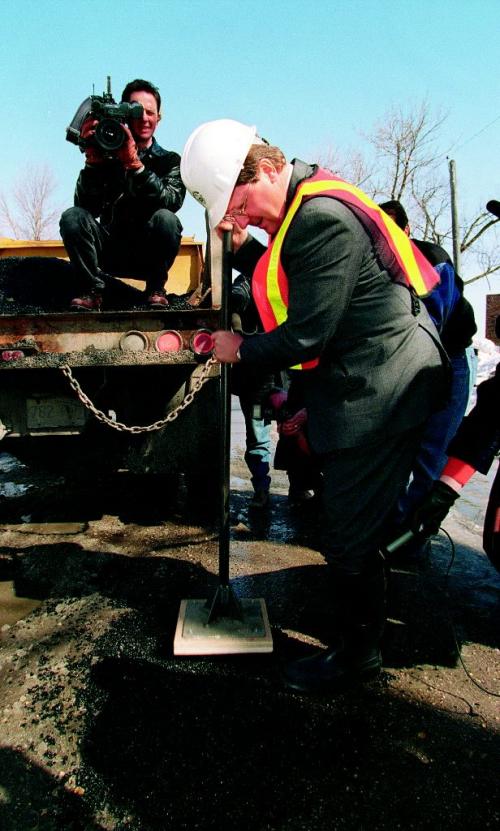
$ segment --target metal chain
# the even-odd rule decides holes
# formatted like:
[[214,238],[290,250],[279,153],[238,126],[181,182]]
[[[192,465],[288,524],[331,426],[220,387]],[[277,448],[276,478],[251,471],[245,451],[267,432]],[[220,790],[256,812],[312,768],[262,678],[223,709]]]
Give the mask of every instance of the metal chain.
[[212,355],[204,365],[198,378],[194,381],[192,390],[188,393],[179,405],[162,419],[146,426],[129,426],[114,420],[98,409],[84,392],[73,374],[69,364],[64,364],[60,367],[63,374],[67,377],[72,388],[84,406],[101,422],[116,430],[136,434],[161,430],[166,424],[175,420],[182,411],[192,403],[196,395],[209,379],[211,368],[219,361]]

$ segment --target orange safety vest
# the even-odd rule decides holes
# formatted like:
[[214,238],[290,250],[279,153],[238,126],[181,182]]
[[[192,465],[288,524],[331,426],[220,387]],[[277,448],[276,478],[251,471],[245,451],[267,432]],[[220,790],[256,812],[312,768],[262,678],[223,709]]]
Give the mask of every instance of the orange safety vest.
[[[319,196],[327,196],[341,201],[353,211],[371,237],[378,258],[393,280],[414,289],[417,295],[425,297],[439,282],[439,275],[409,238],[383,210],[358,188],[335,176],[327,170],[319,168],[315,174],[299,185],[281,226],[257,264],[252,277],[252,292],[265,332],[271,331],[286,321],[288,312],[288,280],[281,263],[281,251],[285,236],[295,215],[304,201]],[[318,358],[293,367],[297,369],[312,369],[318,365]]]

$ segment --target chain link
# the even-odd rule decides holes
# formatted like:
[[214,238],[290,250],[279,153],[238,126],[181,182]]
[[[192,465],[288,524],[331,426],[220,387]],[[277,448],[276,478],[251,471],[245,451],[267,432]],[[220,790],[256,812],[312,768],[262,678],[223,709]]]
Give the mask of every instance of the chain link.
[[178,406],[166,415],[163,419],[146,426],[129,426],[114,420],[98,409],[84,392],[72,372],[71,368],[68,364],[64,364],[60,367],[62,372],[68,379],[70,385],[83,405],[94,415],[97,420],[118,431],[136,434],[158,431],[177,418],[182,411],[192,403],[196,395],[205,383],[209,380],[211,368],[219,361],[212,355],[204,365],[198,378],[194,380],[192,389]]

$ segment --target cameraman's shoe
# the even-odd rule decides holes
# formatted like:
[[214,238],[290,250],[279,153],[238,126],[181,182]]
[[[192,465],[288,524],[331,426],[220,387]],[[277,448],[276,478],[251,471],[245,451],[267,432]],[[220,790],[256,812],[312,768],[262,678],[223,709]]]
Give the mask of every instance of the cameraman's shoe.
[[102,295],[95,293],[88,293],[90,294],[75,298],[71,301],[70,308],[79,311],[100,311],[102,303]]
[[147,304],[149,308],[154,309],[163,309],[169,306],[168,300],[164,291],[158,290],[159,291],[154,291],[148,296],[147,300]]

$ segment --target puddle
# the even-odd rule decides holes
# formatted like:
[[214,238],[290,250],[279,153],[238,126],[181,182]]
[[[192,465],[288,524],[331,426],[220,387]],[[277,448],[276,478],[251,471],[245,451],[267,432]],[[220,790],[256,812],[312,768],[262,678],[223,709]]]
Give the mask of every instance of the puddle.
[[18,484],[10,482],[6,482],[0,485],[0,496],[1,496],[7,499],[13,499],[21,496],[25,494],[31,487],[31,485],[25,484]]
[[6,473],[18,470],[22,470],[26,469],[26,466],[13,456],[10,454],[3,452],[0,455],[0,473]]
[[24,618],[34,609],[41,605],[42,601],[29,598],[18,597],[15,593],[13,581],[0,581],[0,629],[5,625],[11,625]]

